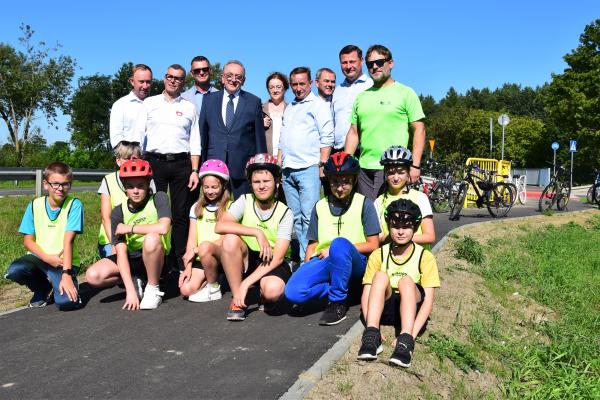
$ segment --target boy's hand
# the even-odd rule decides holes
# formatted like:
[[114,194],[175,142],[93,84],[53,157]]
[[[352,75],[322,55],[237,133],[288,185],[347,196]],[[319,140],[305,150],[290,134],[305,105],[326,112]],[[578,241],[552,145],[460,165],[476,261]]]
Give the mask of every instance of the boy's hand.
[[115,234],[120,235],[128,234],[131,233],[131,227],[132,226],[121,223],[119,223],[116,228],[115,233]]
[[328,257],[329,255],[329,247],[322,249],[317,255],[319,259],[323,259]]
[[237,306],[241,308],[246,308],[245,300],[246,294],[247,296],[248,289],[247,285],[243,282],[242,282],[239,289],[238,290],[238,296],[234,296],[233,299],[233,303]]
[[264,263],[269,263],[272,258],[272,250],[270,244],[262,230],[257,229],[257,233],[256,237],[260,248],[259,257]]
[[77,301],[78,297],[78,293],[76,288],[73,282],[71,274],[63,274],[59,286],[59,292],[62,296],[65,292],[72,303],[73,302]]
[[182,259],[184,265],[187,266],[187,265],[192,263],[197,254],[196,253],[194,250],[195,249],[188,249],[183,256]]
[[134,289],[133,291],[127,291],[125,304],[123,305],[122,309],[129,310],[139,310],[140,304],[140,302],[137,294]]
[[63,266],[63,260],[60,256],[60,255],[61,254],[57,255],[48,254],[43,262],[44,261],[53,267],[58,268],[62,268]]
[[180,274],[179,279],[178,286],[181,287],[187,282],[191,279],[192,274],[192,270],[191,265],[189,268],[186,264],[186,267],[182,273]]

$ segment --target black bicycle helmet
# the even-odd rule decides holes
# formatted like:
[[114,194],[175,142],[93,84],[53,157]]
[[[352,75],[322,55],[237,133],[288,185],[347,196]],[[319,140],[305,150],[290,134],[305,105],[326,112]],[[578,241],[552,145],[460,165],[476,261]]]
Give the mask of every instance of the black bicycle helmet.
[[380,164],[384,166],[389,165],[404,165],[408,166],[412,165],[412,155],[411,151],[404,147],[400,146],[392,146],[385,150],[380,159]]
[[401,198],[390,203],[386,209],[384,214],[386,221],[389,225],[390,220],[401,221],[410,221],[414,223],[416,229],[420,223],[422,219],[422,215],[419,207],[415,203],[410,200]]
[[359,161],[353,156],[343,151],[341,151],[330,156],[324,166],[324,174],[327,176],[333,175],[348,174],[358,175],[360,171]]
[[246,165],[246,174],[248,179],[250,180],[254,171],[259,170],[267,170],[271,172],[275,178],[280,177],[281,175],[281,168],[277,162],[277,158],[267,153],[260,153],[251,157],[248,161]]

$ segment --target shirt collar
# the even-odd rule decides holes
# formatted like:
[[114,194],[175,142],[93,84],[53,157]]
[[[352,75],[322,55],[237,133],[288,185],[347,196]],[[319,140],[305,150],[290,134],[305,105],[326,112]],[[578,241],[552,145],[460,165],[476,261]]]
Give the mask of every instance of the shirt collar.
[[133,101],[142,103],[143,101],[143,100],[138,98],[134,93],[133,91],[130,91],[129,96],[129,101]]
[[[241,88],[239,89],[234,93],[233,92],[234,98],[236,97],[238,97],[240,96]],[[223,89],[224,97],[227,98],[228,98],[229,94],[230,93],[226,91],[228,90]]]
[[180,92],[179,96],[171,101],[168,99],[165,93],[167,92],[163,91],[162,93],[162,97],[165,102],[171,103],[180,102],[182,98]]
[[348,87],[354,84],[367,82],[368,78],[367,75],[364,73],[362,73],[356,80],[351,83],[350,84],[346,77],[343,82],[341,86],[345,86]]
[[310,92],[303,100],[297,101],[294,99],[292,102],[292,104],[299,104],[307,102],[314,101],[316,97],[316,96],[314,93]]

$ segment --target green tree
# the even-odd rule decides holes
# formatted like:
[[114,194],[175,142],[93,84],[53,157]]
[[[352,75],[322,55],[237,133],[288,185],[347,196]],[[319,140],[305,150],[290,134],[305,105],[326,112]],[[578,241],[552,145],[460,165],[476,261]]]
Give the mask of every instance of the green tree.
[[0,42],[0,116],[6,124],[9,134],[9,140],[16,154],[18,165],[24,165],[24,149],[34,128],[33,123],[37,113],[43,114],[47,122],[51,125],[55,124],[58,110],[66,112],[68,108],[71,91],[70,83],[73,77],[76,64],[75,60],[68,56],[60,55],[51,58],[51,53],[57,52],[60,45],[49,49],[43,41],[35,45],[31,43],[34,32],[29,25],[21,25],[22,36],[18,40],[25,51],[19,51],[7,44]]
[[[593,23],[586,26],[579,39],[580,45],[570,53],[563,57],[568,66],[563,72],[552,76],[552,81],[545,90],[545,106],[550,118],[557,128],[555,139],[560,142],[563,148],[567,147],[569,139],[574,139],[578,141],[578,151],[576,155],[574,168],[576,179],[589,181],[591,179],[588,175],[593,168],[600,168],[600,19],[596,19]],[[562,157],[568,158],[563,151]]]

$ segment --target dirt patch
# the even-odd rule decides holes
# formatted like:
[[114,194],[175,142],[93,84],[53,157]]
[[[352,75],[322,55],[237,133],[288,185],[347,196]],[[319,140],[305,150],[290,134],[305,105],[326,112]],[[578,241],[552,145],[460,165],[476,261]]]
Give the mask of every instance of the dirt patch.
[[464,235],[475,237],[481,243],[538,230],[547,224],[560,225],[571,222],[586,226],[593,215],[600,215],[597,209],[581,212],[495,221],[458,228],[450,237],[448,241],[436,255],[442,286],[436,293],[436,298],[427,331],[417,339],[412,366],[408,369],[399,369],[388,365],[387,361],[392,351],[391,342],[395,335],[392,327],[382,327],[382,332],[385,336],[384,351],[376,362],[370,363],[356,360],[361,337],[356,338],[346,354],[336,362],[330,371],[313,389],[308,395],[308,399],[324,399],[337,398],[354,399],[373,398],[378,399],[417,398],[421,399],[438,398],[468,398],[479,399],[483,397],[502,398],[500,387],[501,375],[508,373],[501,362],[488,356],[486,352],[478,354],[484,371],[473,370],[463,371],[447,358],[440,359],[426,344],[432,332],[440,332],[463,343],[468,343],[477,330],[473,327],[481,326],[485,329],[493,329],[494,324],[510,324],[514,336],[538,335],[534,327],[553,316],[552,312],[516,291],[501,299],[487,289],[481,276],[474,273],[466,262],[455,258],[453,242]]

